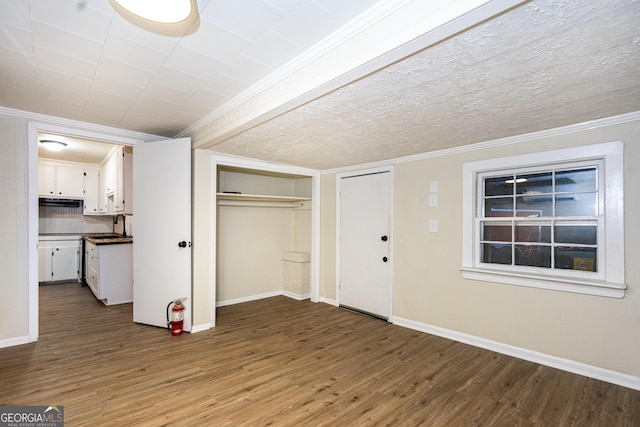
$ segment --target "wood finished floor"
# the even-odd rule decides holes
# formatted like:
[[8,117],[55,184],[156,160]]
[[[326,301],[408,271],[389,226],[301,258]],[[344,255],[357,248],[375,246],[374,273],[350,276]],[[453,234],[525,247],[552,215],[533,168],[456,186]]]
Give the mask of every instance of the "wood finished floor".
[[277,297],[218,309],[218,326],[210,331],[170,338],[167,330],[132,323],[132,305],[106,307],[95,300],[88,288],[73,284],[40,287],[40,341],[0,350],[0,405],[64,405],[66,426],[364,426],[368,425],[413,426],[640,426],[640,392],[531,363],[415,331],[326,305]]

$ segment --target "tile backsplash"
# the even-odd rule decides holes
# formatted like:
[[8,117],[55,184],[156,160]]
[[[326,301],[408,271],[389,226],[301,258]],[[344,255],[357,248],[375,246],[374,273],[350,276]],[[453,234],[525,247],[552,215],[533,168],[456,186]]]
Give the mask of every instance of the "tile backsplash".
[[103,233],[112,232],[113,222],[112,217],[98,216],[86,216],[82,214],[82,207],[61,207],[39,206],[39,234],[50,233],[66,233],[73,234],[96,233]]

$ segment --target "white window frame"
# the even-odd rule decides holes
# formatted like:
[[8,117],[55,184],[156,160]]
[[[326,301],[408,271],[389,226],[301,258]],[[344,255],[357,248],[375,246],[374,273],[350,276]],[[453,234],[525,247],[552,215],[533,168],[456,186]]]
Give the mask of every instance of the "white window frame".
[[[463,253],[461,270],[464,278],[474,280],[618,298],[624,297],[626,287],[624,264],[624,204],[623,167],[623,143],[619,141],[551,151],[470,162],[463,164]],[[586,161],[602,161],[598,174],[602,177],[600,191],[604,193],[604,209],[599,208],[598,235],[598,265],[597,272],[590,274],[578,271],[512,266],[507,267],[480,262],[480,233],[477,209],[482,193],[479,181],[487,174],[560,164]]]

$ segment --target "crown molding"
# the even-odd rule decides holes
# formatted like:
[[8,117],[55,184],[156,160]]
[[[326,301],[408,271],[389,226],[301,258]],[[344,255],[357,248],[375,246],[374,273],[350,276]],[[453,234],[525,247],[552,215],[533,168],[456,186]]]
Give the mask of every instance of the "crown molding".
[[44,123],[51,126],[56,126],[75,129],[82,131],[99,133],[108,135],[113,138],[111,142],[119,142],[130,143],[133,141],[157,141],[171,138],[156,135],[133,131],[101,125],[37,113],[27,111],[8,108],[0,106],[0,114],[23,118],[32,121]]
[[334,174],[363,169],[393,165],[447,156],[468,152],[481,150],[526,142],[531,142],[540,139],[568,134],[576,132],[616,125],[637,121],[640,121],[640,111],[628,113],[550,129],[523,134],[466,145],[385,160],[363,164],[323,170],[322,175]]
[[184,130],[176,136],[188,135],[193,133],[207,124],[223,116],[264,91],[276,83],[281,81],[334,49],[340,44],[349,39],[359,32],[393,12],[411,0],[390,0],[384,2],[380,2],[293,59],[260,81]]

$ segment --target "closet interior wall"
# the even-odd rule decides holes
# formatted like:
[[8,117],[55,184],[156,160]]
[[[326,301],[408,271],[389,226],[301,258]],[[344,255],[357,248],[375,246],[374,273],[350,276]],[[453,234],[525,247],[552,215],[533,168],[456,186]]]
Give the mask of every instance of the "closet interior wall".
[[285,265],[283,259],[284,254],[291,251],[309,253],[311,248],[311,177],[305,177],[219,167],[218,171],[217,238],[217,296],[218,306],[283,293],[285,289],[283,277]]

